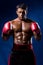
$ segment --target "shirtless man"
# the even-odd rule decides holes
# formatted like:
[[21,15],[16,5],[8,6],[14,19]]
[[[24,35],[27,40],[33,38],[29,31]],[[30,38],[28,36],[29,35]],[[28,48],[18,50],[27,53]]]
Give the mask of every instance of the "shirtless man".
[[31,20],[27,18],[27,11],[28,7],[23,3],[18,5],[17,5],[16,9],[17,7],[16,12],[16,14],[19,16],[17,18],[11,21],[9,21],[6,23],[5,24],[2,30],[2,36],[4,40],[7,40],[11,34],[13,37],[14,42],[13,43],[13,47],[12,52],[8,61],[8,65],[23,65],[21,64],[28,65],[26,64],[31,65],[35,65],[35,63],[36,65],[33,51],[32,40],[33,35],[35,39],[40,40],[41,38],[41,34],[39,25],[34,21]]

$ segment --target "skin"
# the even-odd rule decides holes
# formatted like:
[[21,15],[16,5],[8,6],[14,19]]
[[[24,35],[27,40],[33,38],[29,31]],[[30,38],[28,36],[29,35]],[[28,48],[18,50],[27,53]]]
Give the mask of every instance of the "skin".
[[[19,16],[17,18],[11,21],[12,25],[12,30],[13,32],[12,33],[14,41],[15,44],[19,44],[24,45],[22,44],[27,44],[31,43],[31,37],[34,36],[36,38],[34,39],[40,40],[41,36],[41,34],[37,35],[37,33],[36,32],[32,32],[30,28],[31,24],[33,21],[29,19],[25,18],[27,17],[26,14],[27,16],[27,11],[21,8],[18,8],[16,12],[16,14]],[[8,37],[4,36],[5,39]],[[10,33],[11,32],[7,33],[10,34]]]

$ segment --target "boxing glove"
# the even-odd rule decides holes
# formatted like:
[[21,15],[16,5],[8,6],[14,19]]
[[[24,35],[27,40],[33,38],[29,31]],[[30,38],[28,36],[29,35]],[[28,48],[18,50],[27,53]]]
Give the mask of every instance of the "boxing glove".
[[11,21],[10,21],[6,23],[5,23],[3,28],[2,31],[2,37],[8,37],[10,34],[10,32],[12,29]]
[[40,32],[40,28],[38,24],[39,23],[33,22],[31,24],[31,29],[33,33],[35,31],[38,35]]

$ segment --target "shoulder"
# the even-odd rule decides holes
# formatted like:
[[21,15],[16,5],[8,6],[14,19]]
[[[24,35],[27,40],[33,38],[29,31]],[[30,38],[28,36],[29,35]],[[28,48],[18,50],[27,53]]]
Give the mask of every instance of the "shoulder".
[[16,19],[11,20],[11,23],[14,24],[18,22],[18,21],[17,17]]
[[8,21],[4,23],[4,27],[10,26],[11,22],[12,21]]
[[32,28],[33,26],[38,27],[39,27],[39,26],[38,22],[32,21],[31,24]]
[[32,23],[33,21],[31,19],[27,18],[26,20],[28,23]]
[[38,25],[38,22],[35,21],[29,18],[27,18],[27,21],[31,23],[31,24],[35,24]]

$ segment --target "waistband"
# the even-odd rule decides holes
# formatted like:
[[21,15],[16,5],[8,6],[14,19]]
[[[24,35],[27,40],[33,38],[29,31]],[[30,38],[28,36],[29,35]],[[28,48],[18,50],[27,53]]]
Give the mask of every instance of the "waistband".
[[33,47],[31,43],[29,44],[24,44],[22,45],[18,44],[14,44],[13,46],[13,50],[22,51],[20,50],[24,51],[28,50],[26,51],[34,49],[33,48]]

